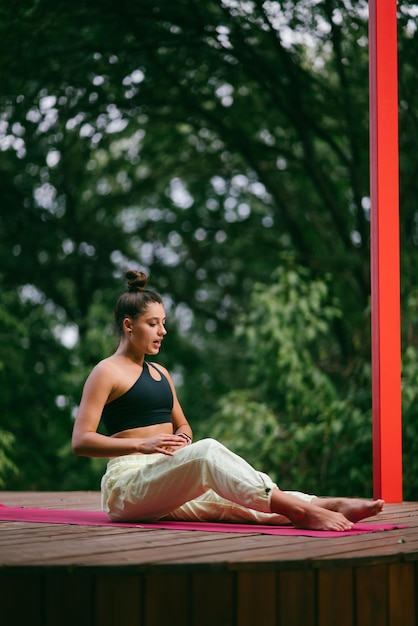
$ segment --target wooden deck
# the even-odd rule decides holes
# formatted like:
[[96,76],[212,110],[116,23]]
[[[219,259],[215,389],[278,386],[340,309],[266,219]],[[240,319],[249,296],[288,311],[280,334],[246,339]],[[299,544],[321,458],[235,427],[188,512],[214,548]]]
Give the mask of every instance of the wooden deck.
[[[418,626],[418,503],[403,503],[398,505],[388,504],[378,518],[379,522],[407,524],[409,528],[334,539],[247,534],[215,533],[110,527],[92,527],[38,523],[0,522],[0,590],[2,623],[8,626],[67,626],[177,626],[383,626]],[[0,491],[0,504],[95,510],[100,508],[100,495],[96,492],[25,493]]]

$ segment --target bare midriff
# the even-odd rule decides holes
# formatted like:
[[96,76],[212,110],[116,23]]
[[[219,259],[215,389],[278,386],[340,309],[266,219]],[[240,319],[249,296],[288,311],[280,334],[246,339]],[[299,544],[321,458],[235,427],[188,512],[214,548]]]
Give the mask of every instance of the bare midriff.
[[[154,436],[161,434],[173,434],[173,425],[170,423],[165,423],[161,424],[158,424],[142,427],[135,428],[121,431],[110,436],[113,438],[127,438],[148,439]],[[138,452],[134,454],[143,454],[142,452]],[[114,456],[109,458],[115,458]]]

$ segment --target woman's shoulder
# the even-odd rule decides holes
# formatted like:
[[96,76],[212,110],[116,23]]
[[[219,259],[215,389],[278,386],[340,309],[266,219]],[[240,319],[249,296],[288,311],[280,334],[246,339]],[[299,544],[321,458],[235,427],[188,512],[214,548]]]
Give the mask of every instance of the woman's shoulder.
[[166,367],[165,367],[159,363],[148,361],[147,360],[147,364],[152,367],[162,372],[168,377],[169,377],[169,373]]
[[108,371],[113,371],[118,368],[118,366],[115,361],[114,356],[114,355],[108,357],[101,360],[94,366],[92,371],[95,371],[105,373]]
[[167,380],[172,388],[173,392],[175,394],[174,390],[175,388],[173,380],[167,368],[163,366],[159,363],[151,362],[148,361],[148,365],[158,370]]
[[99,380],[113,379],[116,376],[120,369],[120,365],[117,364],[114,359],[110,356],[98,362],[93,368],[90,373],[89,377],[90,379]]

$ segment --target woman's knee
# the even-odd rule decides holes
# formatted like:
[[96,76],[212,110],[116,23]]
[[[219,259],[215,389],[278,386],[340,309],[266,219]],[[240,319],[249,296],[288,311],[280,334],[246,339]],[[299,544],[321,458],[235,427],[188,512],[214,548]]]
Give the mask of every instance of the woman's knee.
[[225,448],[221,443],[216,440],[212,438],[205,438],[200,440],[193,444],[194,449],[199,452],[203,455],[206,456],[209,454]]

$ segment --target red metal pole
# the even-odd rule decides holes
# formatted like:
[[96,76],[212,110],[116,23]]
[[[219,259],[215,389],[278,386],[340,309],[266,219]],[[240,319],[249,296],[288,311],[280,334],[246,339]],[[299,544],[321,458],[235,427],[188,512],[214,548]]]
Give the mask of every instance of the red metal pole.
[[397,27],[396,0],[369,0],[369,64],[370,96],[370,182],[371,204],[371,279],[372,347],[373,479],[374,496],[383,498],[388,502],[402,502],[402,436],[401,391],[399,223],[398,123]]

